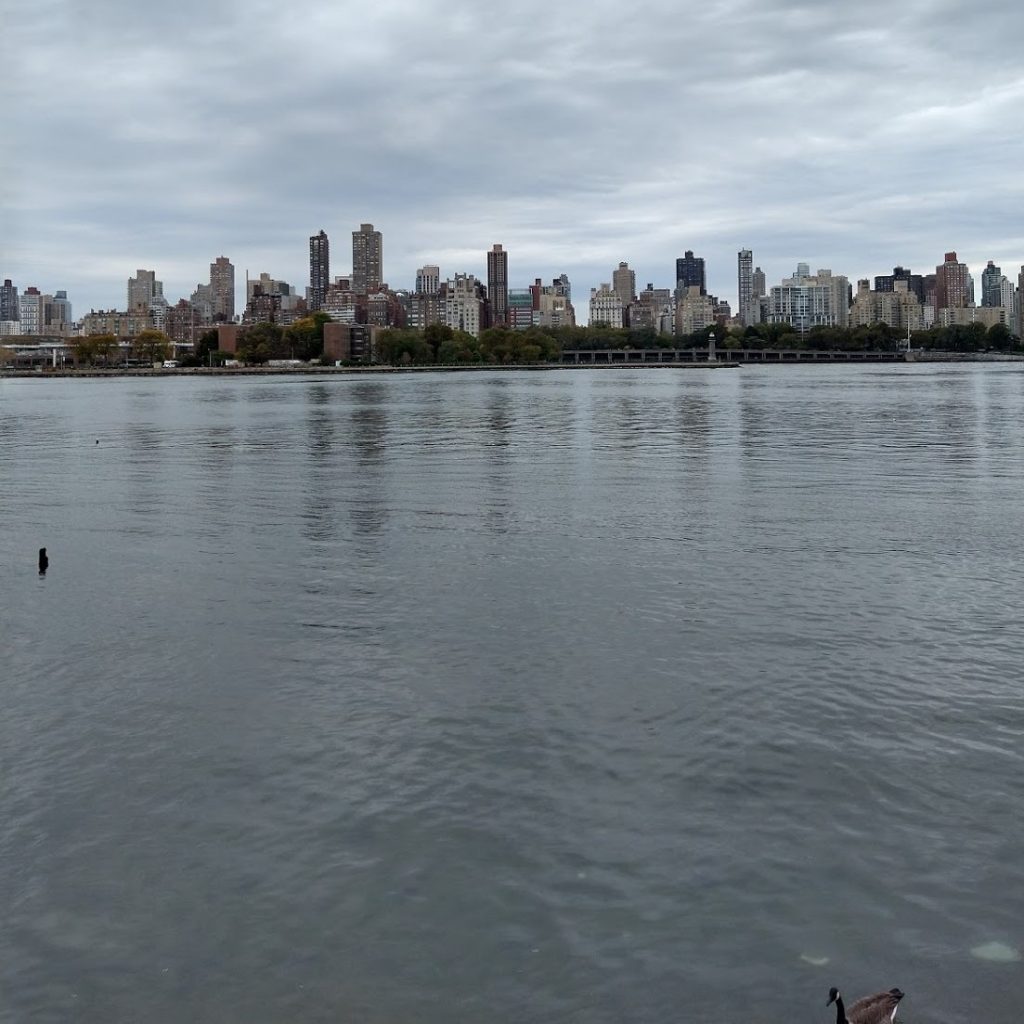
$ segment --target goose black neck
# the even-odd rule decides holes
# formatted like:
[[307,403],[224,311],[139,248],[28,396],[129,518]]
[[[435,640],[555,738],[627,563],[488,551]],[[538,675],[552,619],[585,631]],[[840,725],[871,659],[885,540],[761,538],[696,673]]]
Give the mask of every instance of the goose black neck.
[[835,1002],[836,1008],[836,1024],[848,1024],[845,1014],[845,1010],[843,1000],[841,996],[837,995]]

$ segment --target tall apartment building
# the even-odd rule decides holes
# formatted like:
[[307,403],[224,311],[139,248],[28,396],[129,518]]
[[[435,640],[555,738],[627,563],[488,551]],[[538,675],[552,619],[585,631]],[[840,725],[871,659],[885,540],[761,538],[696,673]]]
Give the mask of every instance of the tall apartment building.
[[617,269],[613,270],[611,288],[618,297],[624,310],[628,309],[629,305],[634,301],[636,294],[636,283],[635,272],[629,268],[627,262],[620,262]]
[[911,282],[905,277],[895,278],[892,289],[877,289],[871,290],[867,279],[860,280],[849,313],[849,327],[870,326],[874,324],[885,324],[902,332],[922,330],[925,326],[925,309],[916,292],[911,289]]
[[673,305],[673,291],[667,288],[654,288],[653,283],[648,283],[645,289],[639,292],[629,311],[629,323],[631,328],[648,328],[660,333],[661,327],[667,314],[674,316]]
[[495,243],[487,254],[487,291],[490,308],[491,325],[507,325],[509,321],[508,270],[507,255],[501,244]]
[[1018,277],[1015,299],[1016,318],[1017,326],[1017,336],[1024,339],[1024,266],[1022,264]]
[[927,298],[925,278],[921,275],[912,273],[910,269],[899,266],[895,266],[891,275],[879,275],[874,278],[874,291],[879,292],[894,292],[898,281],[905,281],[909,291],[916,295],[919,301],[924,304]]
[[417,270],[415,290],[416,294],[425,294],[434,295],[439,291],[440,285],[440,271],[438,266],[432,265],[425,265]]
[[318,311],[323,307],[325,296],[331,280],[330,275],[329,242],[327,234],[321,229],[319,233],[309,237],[309,307],[311,311]]
[[455,279],[449,279],[441,288],[443,303],[442,312],[443,322],[453,329],[478,337],[482,328],[486,325],[487,313],[486,287],[472,274],[456,274]]
[[986,307],[994,307],[1002,305],[1002,283],[1003,277],[1001,269],[990,260],[981,275],[981,289],[982,293],[981,306]]
[[0,321],[16,321],[20,319],[19,308],[18,287],[12,284],[11,279],[5,279],[0,289]]
[[532,305],[535,324],[544,327],[554,327],[575,326],[575,312],[571,299],[571,285],[568,277],[564,272],[549,285],[544,285],[538,277],[529,289],[532,297]]
[[808,264],[800,263],[793,277],[783,280],[781,284],[770,289],[765,303],[766,323],[788,324],[798,331],[803,332],[815,326],[829,326],[846,327],[849,323],[849,281],[844,275],[832,275],[831,269],[819,269],[816,275],[810,275]]
[[214,310],[213,289],[211,285],[200,283],[190,296],[189,305],[194,312],[197,322],[202,325],[214,322]]
[[706,295],[705,259],[694,256],[693,250],[686,250],[684,256],[676,259],[676,291],[677,297],[685,295],[690,287],[698,287],[701,295]]
[[155,279],[155,271],[150,270],[138,269],[135,277],[129,278],[127,286],[127,308],[129,312],[149,311],[158,301],[163,299],[163,283]]
[[677,336],[684,337],[711,328],[715,322],[715,302],[713,298],[702,293],[699,285],[695,284],[688,287],[678,298],[675,315],[675,329]]
[[42,329],[45,323],[45,311],[44,298],[37,287],[31,285],[22,292],[19,305],[20,315],[20,333],[24,335],[37,335],[42,333]]
[[[592,288],[589,305],[589,325],[594,326],[601,324],[619,328],[624,327],[627,317],[628,304],[623,302],[621,295],[610,283],[602,283],[600,288]],[[626,265],[620,264],[620,269]]]
[[46,327],[54,333],[67,333],[73,325],[72,306],[68,299],[66,290],[61,289],[55,292],[53,296],[45,296],[45,303],[44,312]]
[[[1000,281],[1000,292],[1001,298],[1000,305],[1008,310],[1013,314],[1016,308],[1016,289],[1012,281],[1003,274]],[[1013,330],[1016,331],[1016,323],[1015,319],[1011,314],[1011,319],[1013,322]]]
[[345,324],[353,325],[359,322],[361,300],[356,295],[352,288],[351,277],[337,277],[327,290],[322,310],[328,314],[332,320]]
[[101,310],[93,310],[82,318],[82,335],[111,334],[120,339],[135,337],[153,324],[148,310],[133,311]]
[[216,322],[231,322],[235,315],[235,269],[228,258],[220,256],[210,265],[211,317]]
[[508,293],[508,325],[515,330],[524,330],[533,326],[535,322],[535,311],[534,304],[536,300],[533,288],[511,288]]
[[969,306],[972,298],[970,277],[967,265],[959,262],[955,251],[945,253],[944,262],[936,267],[935,296],[935,309],[954,308],[961,308]]
[[411,293],[405,293],[400,297],[404,307],[404,314],[407,327],[414,329],[423,329],[432,324],[443,323],[442,306],[438,288],[432,291],[415,291]]
[[378,291],[383,282],[382,273],[382,232],[375,231],[372,224],[363,223],[359,230],[352,233],[352,283],[353,291],[360,295],[365,295]]
[[741,249],[737,255],[737,281],[738,315],[742,324],[746,326],[757,322],[757,311],[753,296],[753,258],[752,251],[748,249]]
[[761,315],[762,301],[766,295],[766,275],[758,265],[752,275],[752,307],[754,311],[754,322],[757,323],[761,321]]

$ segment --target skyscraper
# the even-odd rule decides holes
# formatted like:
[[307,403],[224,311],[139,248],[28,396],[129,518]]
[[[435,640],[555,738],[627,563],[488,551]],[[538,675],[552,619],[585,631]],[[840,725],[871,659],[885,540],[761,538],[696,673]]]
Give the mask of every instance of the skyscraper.
[[14,321],[19,320],[18,288],[12,284],[11,279],[5,279],[0,289],[0,321]]
[[926,289],[922,275],[912,273],[910,269],[899,266],[895,266],[891,275],[883,275],[874,277],[874,288],[876,292],[895,292],[897,281],[906,281],[908,290],[917,296],[922,305],[926,299]]
[[45,323],[44,297],[36,286],[30,286],[23,292],[20,302],[20,333],[24,335],[35,335],[40,334]]
[[309,307],[311,311],[316,311],[322,308],[327,289],[330,284],[329,242],[327,234],[321,229],[317,235],[309,236],[310,300]]
[[627,262],[621,262],[613,272],[612,277],[612,291],[618,296],[623,308],[628,307],[634,300],[636,292],[635,272],[629,268]]
[[969,305],[969,274],[967,265],[959,262],[955,251],[945,253],[944,262],[936,267],[935,309],[954,308],[962,308]]
[[211,315],[215,322],[231,322],[235,315],[235,287],[234,268],[228,258],[220,256],[210,266]]
[[507,254],[503,249],[502,245],[496,243],[487,254],[487,293],[490,306],[491,325],[508,325],[508,287]]
[[695,257],[692,250],[687,250],[682,258],[676,259],[676,290],[679,295],[685,295],[688,288],[693,287],[699,287],[701,296],[706,294],[705,260],[700,257]]
[[744,326],[750,325],[757,322],[756,309],[753,302],[753,273],[752,250],[744,249],[738,252],[737,265],[738,297],[738,315]]
[[1022,265],[1018,277],[1015,299],[1016,305],[1017,337],[1024,339],[1024,265]]
[[1002,305],[1002,273],[1001,268],[997,266],[990,260],[981,275],[982,298],[981,305],[985,307],[997,307]]
[[440,285],[440,276],[439,267],[435,265],[426,265],[417,270],[416,277],[415,292],[418,294],[426,294],[433,295],[438,292]]
[[815,275],[811,275],[807,264],[800,262],[794,275],[771,289],[766,302],[766,323],[788,324],[802,333],[816,326],[829,326],[846,327],[849,323],[849,281],[844,275],[833,275],[830,269],[819,269]]
[[163,284],[155,279],[155,271],[138,269],[135,277],[129,278],[127,288],[127,307],[129,312],[148,311],[154,304],[155,300],[163,298]]
[[356,294],[365,295],[379,290],[382,282],[382,236],[379,231],[375,231],[372,224],[363,223],[359,230],[352,233],[353,269],[352,274],[352,289]]
[[762,322],[762,301],[766,295],[766,278],[765,274],[761,268],[756,266],[752,275],[752,305],[753,323],[758,323]]

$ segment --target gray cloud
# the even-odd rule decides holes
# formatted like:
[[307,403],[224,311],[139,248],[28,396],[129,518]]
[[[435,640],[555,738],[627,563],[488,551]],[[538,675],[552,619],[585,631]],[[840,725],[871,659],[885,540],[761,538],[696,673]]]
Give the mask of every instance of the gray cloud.
[[951,247],[976,268],[994,258],[1008,274],[1024,263],[1020,170],[1024,163],[1019,117],[1024,81],[1017,53],[1024,15],[1014,0],[995,0],[980,18],[951,3],[816,5],[770,0],[720,0],[696,9],[656,0],[629,7],[604,1],[555,5],[523,0],[500,9],[460,0],[268,3],[186,2],[160,7],[113,0],[16,0],[4,38],[4,102],[11,140],[3,155],[0,272],[22,285],[68,289],[77,311],[123,304],[126,278],[138,267],[156,268],[170,299],[189,293],[215,256],[226,253],[239,268],[305,283],[307,236],[323,227],[331,237],[334,270],[346,270],[349,231],[369,220],[384,232],[386,276],[393,286],[409,286],[421,262],[483,274],[485,249],[498,240],[509,249],[512,285],[567,271],[579,301],[623,259],[636,268],[639,283],[672,284],[675,257],[688,247],[707,257],[711,290],[734,300],[736,250],[748,246],[773,281],[803,260],[855,277],[885,272],[897,261],[927,271]]

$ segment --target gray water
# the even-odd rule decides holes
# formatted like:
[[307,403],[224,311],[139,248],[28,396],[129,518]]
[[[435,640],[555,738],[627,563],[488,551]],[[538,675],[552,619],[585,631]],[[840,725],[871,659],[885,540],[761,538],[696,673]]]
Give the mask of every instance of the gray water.
[[[430,374],[329,379],[0,380],[0,1020],[7,1022],[606,1022],[835,1020],[823,1004],[833,983],[851,998],[896,984],[907,992],[901,1019],[952,1024],[1019,1020],[1024,968],[971,953],[986,942],[1024,948],[1024,571],[1024,371],[1013,365]],[[35,551],[46,545],[51,569],[39,578]]]

